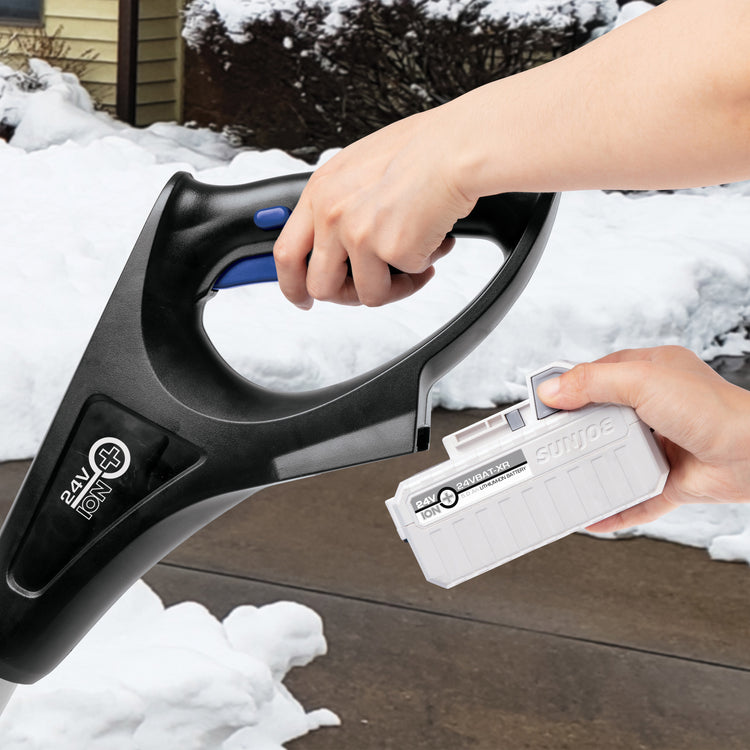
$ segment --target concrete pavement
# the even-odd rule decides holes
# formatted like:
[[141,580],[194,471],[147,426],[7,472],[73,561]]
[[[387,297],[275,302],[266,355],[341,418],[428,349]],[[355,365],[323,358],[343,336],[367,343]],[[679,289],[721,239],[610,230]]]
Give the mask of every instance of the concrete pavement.
[[[241,604],[262,604],[283,598],[308,604],[323,616],[330,653],[289,676],[286,683],[307,709],[325,706],[341,715],[343,726],[320,730],[289,744],[290,750],[436,749],[441,750],[597,749],[745,750],[750,744],[750,571],[745,565],[711,562],[705,551],[644,539],[610,542],[576,534],[447,592],[425,582],[407,546],[399,540],[384,504],[402,478],[443,459],[439,437],[478,419],[487,413],[437,411],[433,417],[433,448],[427,453],[349,469],[268,489],[241,504],[187,541],[145,577],[168,604],[187,599],[200,601],[219,617]],[[4,514],[27,466],[26,462],[0,464],[0,514]]]

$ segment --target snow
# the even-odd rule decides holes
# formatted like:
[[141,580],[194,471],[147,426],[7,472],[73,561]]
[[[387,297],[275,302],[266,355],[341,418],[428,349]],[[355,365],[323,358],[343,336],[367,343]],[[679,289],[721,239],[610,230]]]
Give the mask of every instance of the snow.
[[738,561],[750,562],[750,505],[746,504],[720,505],[712,504],[699,504],[682,506],[659,519],[650,523],[613,533],[593,536],[616,539],[642,536],[670,541],[689,546],[707,549],[712,559],[731,562]]
[[339,725],[339,719],[327,708],[306,712],[281,682],[292,667],[303,666],[327,650],[320,617],[306,606],[284,601],[260,607],[240,606],[220,622],[198,603],[186,602],[167,608],[145,583],[139,582],[116,603],[57,669],[32,686],[18,686],[0,720],[3,750],[153,750],[172,748],[193,750],[280,750],[284,743],[319,727]]
[[[215,133],[165,123],[137,131],[93,110],[76,81],[37,62],[36,74],[47,87],[30,95],[7,69],[0,69],[0,118],[18,126],[11,144],[0,141],[0,264],[0,329],[4,341],[0,369],[0,461],[33,456],[140,229],[159,191],[175,171],[186,169],[208,183],[232,184],[306,170],[308,166],[279,151],[237,151]],[[638,197],[596,191],[564,195],[549,246],[527,290],[495,332],[435,388],[435,405],[488,407],[525,396],[522,379],[527,371],[556,359],[587,360],[623,347],[679,343],[707,357],[748,351],[748,341],[739,334],[723,336],[750,316],[750,188],[743,185]],[[294,736],[338,720],[329,710],[305,712],[282,684],[286,672],[326,651],[320,621],[314,613],[293,603],[238,608],[221,623],[195,603],[166,608],[144,584],[138,584],[122,599],[57,670],[35,686],[18,688],[0,722],[4,749],[13,750],[100,748],[147,750],[166,747],[274,750]],[[373,311],[318,304],[307,314],[286,303],[274,284],[222,292],[208,307],[205,324],[218,349],[241,373],[263,385],[284,390],[304,390],[352,376],[402,352],[463,307],[487,279],[499,255],[482,242],[465,240],[439,264],[437,277],[415,298]],[[697,505],[683,507],[659,521],[629,532],[707,548],[714,559],[750,561],[750,507]]]
[[36,151],[72,141],[83,146],[111,136],[141,145],[150,158],[162,162],[174,162],[185,161],[196,168],[206,168],[224,163],[237,152],[220,136],[207,130],[192,130],[169,123],[157,123],[143,129],[132,128],[116,120],[105,112],[96,112],[87,92],[74,75],[62,72],[42,61],[31,59],[29,76],[42,88],[31,95],[24,90],[22,82],[9,68],[0,66],[0,95],[1,99],[0,120],[16,128],[13,138],[13,147],[27,151]]
[[[661,195],[641,200],[599,192],[564,195],[549,246],[530,284],[504,321],[471,356],[437,384],[433,403],[451,408],[488,407],[523,397],[523,374],[554,359],[588,360],[620,348],[678,342],[698,352],[717,354],[727,349],[712,343],[715,336],[734,327],[750,310],[746,292],[750,276],[750,247],[741,236],[750,226],[747,197],[739,195]],[[412,299],[374,310],[358,309],[343,312],[335,306],[317,304],[309,314],[285,305],[277,286],[238,289],[209,303],[205,326],[218,348],[235,368],[268,388],[299,390],[328,384],[366,370],[398,354],[436,330],[453,313],[463,309],[495,268],[497,255],[486,243],[462,240],[460,247],[439,264],[437,279]],[[232,320],[243,319],[243,333],[239,338]]]
[[[214,16],[218,17],[229,38],[236,44],[248,43],[252,39],[246,32],[247,25],[259,21],[269,22],[275,17],[291,18],[299,8],[321,8],[324,13],[320,31],[328,34],[337,32],[345,21],[344,13],[361,5],[360,0],[268,0],[191,0],[185,8],[183,36],[193,48],[199,49]],[[482,17],[491,20],[508,19],[512,25],[525,24],[543,24],[550,27],[567,26],[575,16],[582,28],[598,21],[606,27],[614,23],[618,9],[616,0],[494,0],[488,0],[481,13]],[[454,20],[466,4],[465,0],[430,0],[423,8],[432,17]],[[381,0],[382,5],[391,5],[394,0]]]
[[621,7],[616,20],[616,25],[619,26],[641,15],[655,7],[652,3],[647,2],[644,0],[634,0],[625,4]]

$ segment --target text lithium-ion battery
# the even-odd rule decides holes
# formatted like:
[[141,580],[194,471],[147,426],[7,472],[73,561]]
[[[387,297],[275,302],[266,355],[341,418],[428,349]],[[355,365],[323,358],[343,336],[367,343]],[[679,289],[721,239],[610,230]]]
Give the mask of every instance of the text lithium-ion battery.
[[654,435],[630,407],[614,405],[591,405],[575,411],[558,411],[544,405],[536,395],[536,389],[543,381],[570,369],[571,363],[554,363],[527,376],[529,399],[450,435],[443,440],[450,459],[401,482],[394,497],[385,502],[402,539],[408,541],[428,581],[448,588],[661,493],[668,475],[669,465]]

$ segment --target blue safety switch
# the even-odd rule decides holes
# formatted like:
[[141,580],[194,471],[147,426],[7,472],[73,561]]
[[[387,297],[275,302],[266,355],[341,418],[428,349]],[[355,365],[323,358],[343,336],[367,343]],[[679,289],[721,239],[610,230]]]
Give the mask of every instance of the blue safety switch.
[[260,255],[244,258],[237,261],[230,266],[222,273],[213,286],[214,291],[244,285],[278,280],[276,268],[272,252]]
[[291,210],[284,206],[275,206],[258,210],[254,215],[253,219],[256,226],[263,230],[273,230],[282,228],[291,214]]

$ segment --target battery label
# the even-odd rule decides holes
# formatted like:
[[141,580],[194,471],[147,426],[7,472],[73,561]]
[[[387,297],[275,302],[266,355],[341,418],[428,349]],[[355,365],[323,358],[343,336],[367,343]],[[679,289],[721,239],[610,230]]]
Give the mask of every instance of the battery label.
[[410,500],[418,524],[423,526],[444,518],[527,479],[531,478],[532,474],[523,451],[519,450],[453,478],[439,487],[427,493],[422,492]]

